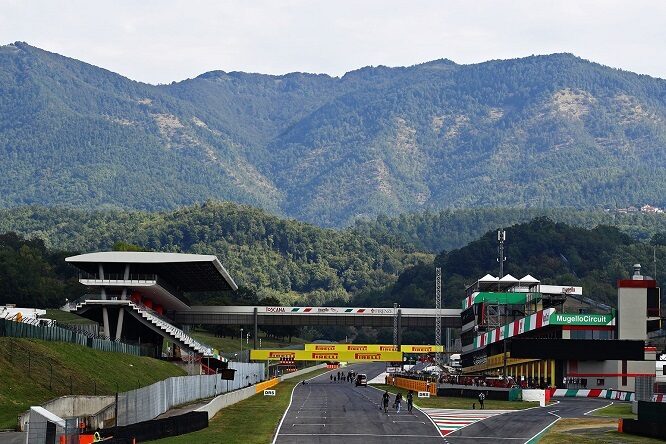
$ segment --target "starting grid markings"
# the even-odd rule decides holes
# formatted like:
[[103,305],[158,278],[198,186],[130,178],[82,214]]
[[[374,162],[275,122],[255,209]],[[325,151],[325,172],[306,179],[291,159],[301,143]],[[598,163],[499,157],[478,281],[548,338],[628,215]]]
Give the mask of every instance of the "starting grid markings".
[[419,409],[428,416],[437,426],[442,436],[446,436],[463,428],[488,418],[510,412],[510,410],[471,410],[449,409],[425,408]]

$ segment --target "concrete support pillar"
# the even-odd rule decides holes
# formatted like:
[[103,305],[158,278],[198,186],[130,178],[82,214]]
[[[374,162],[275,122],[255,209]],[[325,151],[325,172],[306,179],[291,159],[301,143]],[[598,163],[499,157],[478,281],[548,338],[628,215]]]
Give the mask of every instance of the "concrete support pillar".
[[123,325],[124,317],[124,308],[120,306],[118,314],[118,318],[116,330],[116,334],[115,336],[116,340],[120,340],[121,338]]
[[253,347],[256,351],[257,347],[258,335],[258,308],[254,306],[253,314],[253,318],[254,322],[253,329],[254,334],[253,337]]
[[554,388],[556,386],[555,373],[555,359],[551,360],[550,369],[551,384]]
[[537,378],[540,382],[541,377],[541,360],[537,361]]
[[104,334],[106,337],[110,338],[110,330],[108,312],[107,307],[102,307],[103,324]]

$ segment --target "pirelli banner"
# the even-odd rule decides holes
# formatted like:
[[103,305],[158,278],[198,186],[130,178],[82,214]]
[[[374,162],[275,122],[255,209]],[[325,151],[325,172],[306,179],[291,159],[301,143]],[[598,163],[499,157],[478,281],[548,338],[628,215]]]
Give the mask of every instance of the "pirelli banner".
[[[343,351],[366,352],[382,352],[397,351],[393,345],[369,344],[305,344],[305,350],[310,351]],[[402,353],[420,354],[429,353],[444,352],[444,346],[424,345],[402,345],[400,349]]]
[[305,351],[319,351],[342,352],[348,351],[359,352],[394,352],[398,350],[392,345],[368,344],[350,344],[344,343],[342,344],[336,343],[330,344],[304,344]]
[[250,355],[250,359],[256,361],[279,360],[284,358],[296,361],[315,361],[338,362],[402,362],[402,352],[392,351],[366,351],[332,350],[263,350],[251,350]]
[[441,346],[429,345],[402,345],[400,350],[404,353],[414,354],[435,353],[440,353],[444,352],[444,347],[440,345]]

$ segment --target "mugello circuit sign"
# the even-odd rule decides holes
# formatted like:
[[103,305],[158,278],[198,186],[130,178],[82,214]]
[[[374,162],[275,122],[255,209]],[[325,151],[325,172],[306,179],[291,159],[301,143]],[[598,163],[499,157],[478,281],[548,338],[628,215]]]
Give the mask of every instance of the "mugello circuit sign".
[[578,314],[554,313],[550,317],[550,325],[561,325],[613,325],[615,324],[615,320],[612,314]]

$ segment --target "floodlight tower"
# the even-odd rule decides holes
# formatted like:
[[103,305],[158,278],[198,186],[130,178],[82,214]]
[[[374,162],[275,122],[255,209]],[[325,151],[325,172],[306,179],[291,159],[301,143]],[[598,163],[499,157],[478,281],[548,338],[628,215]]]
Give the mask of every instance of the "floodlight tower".
[[[436,297],[435,304],[436,308],[435,329],[435,345],[438,350],[441,343],[441,337],[442,333],[441,326],[441,268],[437,266],[436,271]],[[439,364],[441,363],[441,355],[439,351],[437,351],[436,354],[436,363]]]
[[[504,262],[506,261],[506,257],[504,255],[504,243],[506,240],[506,232],[503,228],[497,231],[498,247],[498,257],[497,261],[499,262],[499,280],[504,276]],[[498,285],[499,287],[499,282]]]
[[394,302],[393,307],[394,311],[393,326],[393,345],[397,351],[398,341],[398,312],[397,308],[398,304]]

